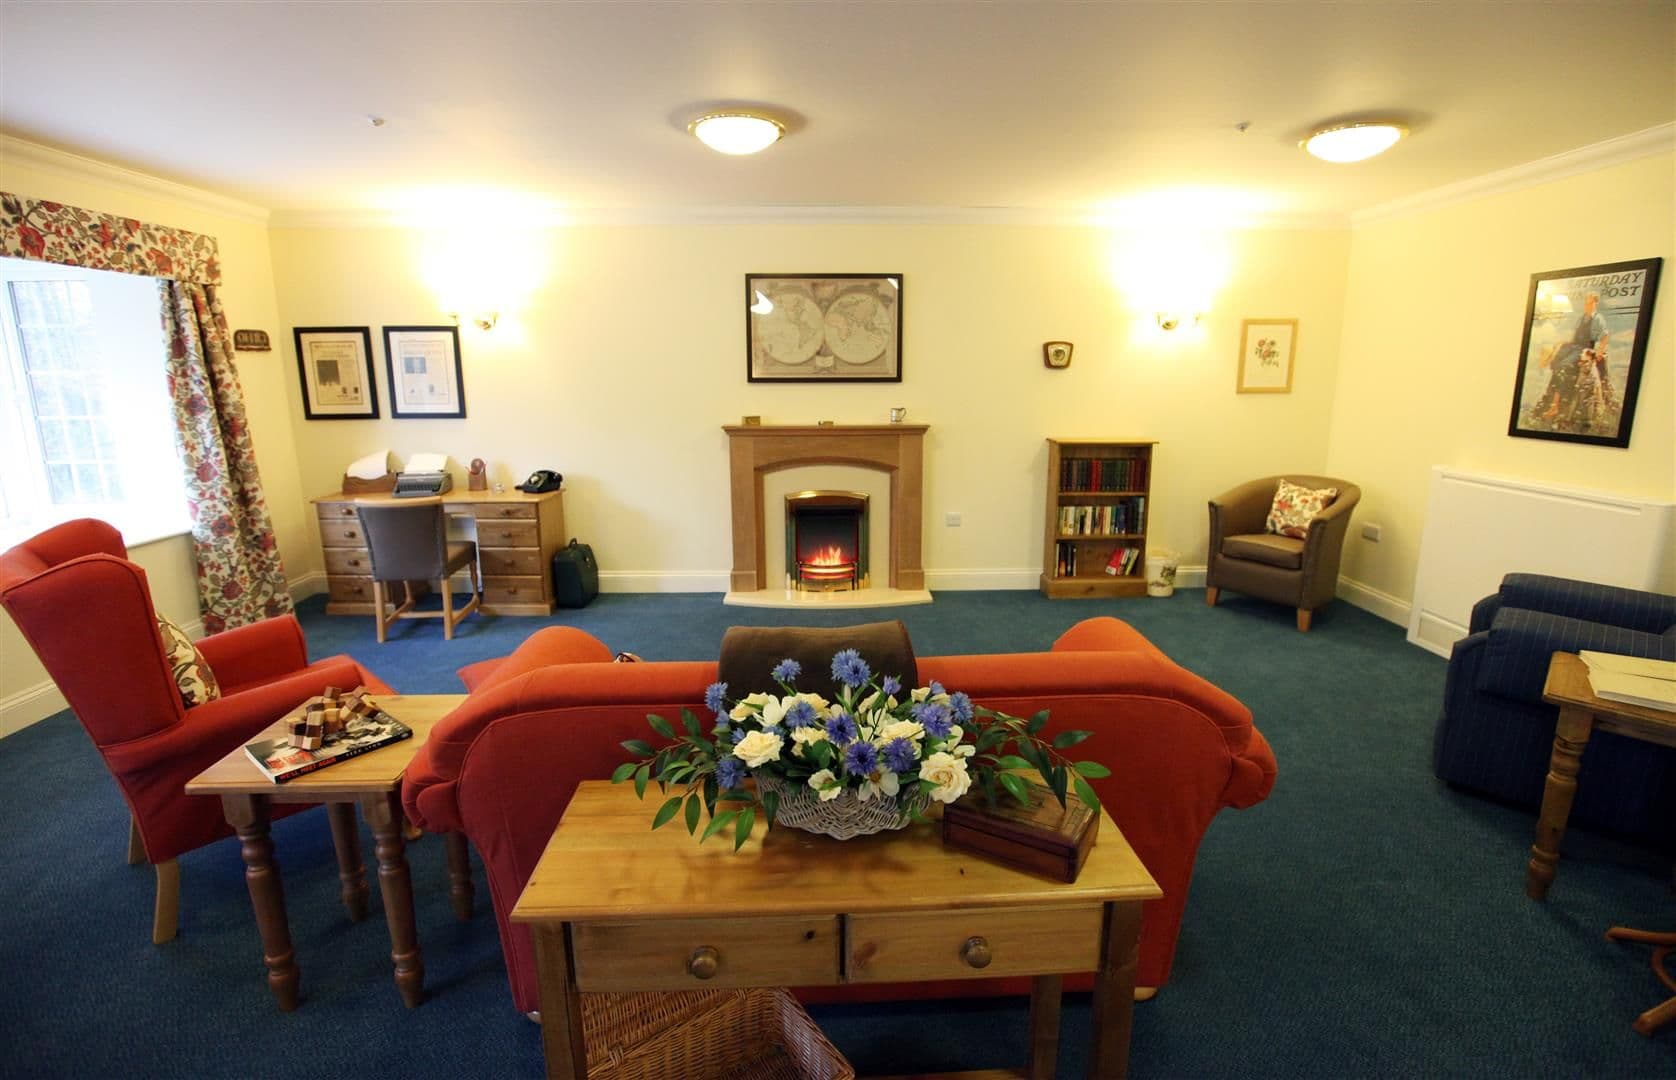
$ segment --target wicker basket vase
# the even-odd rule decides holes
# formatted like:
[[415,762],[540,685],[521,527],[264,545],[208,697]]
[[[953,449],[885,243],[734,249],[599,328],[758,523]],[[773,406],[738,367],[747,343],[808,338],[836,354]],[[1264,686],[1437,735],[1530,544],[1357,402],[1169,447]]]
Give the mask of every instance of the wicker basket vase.
[[584,996],[584,1028],[589,1045],[588,1074],[590,1080],[854,1080],[854,1070],[786,989],[754,989],[686,994],[662,993]]
[[775,819],[777,824],[842,840],[889,830],[901,829],[909,824],[913,813],[923,812],[928,799],[917,787],[894,798],[876,798],[862,803],[854,789],[846,789],[833,799],[823,800],[806,785],[792,785],[767,774],[756,777],[759,793],[774,792],[781,797]]

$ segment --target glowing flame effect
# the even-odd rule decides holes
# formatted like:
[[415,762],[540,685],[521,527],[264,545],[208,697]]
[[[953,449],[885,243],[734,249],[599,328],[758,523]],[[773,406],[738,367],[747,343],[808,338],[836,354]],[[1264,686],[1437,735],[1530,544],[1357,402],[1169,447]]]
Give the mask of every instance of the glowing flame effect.
[[801,563],[806,567],[840,567],[847,568],[851,566],[854,560],[839,546],[835,544],[830,544],[817,550]]

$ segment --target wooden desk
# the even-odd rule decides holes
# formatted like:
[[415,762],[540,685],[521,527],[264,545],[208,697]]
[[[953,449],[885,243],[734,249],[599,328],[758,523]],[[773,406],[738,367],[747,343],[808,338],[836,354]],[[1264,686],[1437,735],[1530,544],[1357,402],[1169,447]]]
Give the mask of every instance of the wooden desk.
[[[412,737],[277,785],[266,778],[240,746],[185,785],[187,794],[220,796],[226,816],[241,840],[247,882],[263,947],[270,989],[282,1011],[293,1011],[298,1005],[299,976],[269,830],[269,810],[273,803],[325,803],[338,853],[342,900],[353,922],[366,916],[368,893],[353,810],[357,802],[375,837],[381,895],[392,941],[395,983],[409,1009],[423,1000],[423,963],[416,935],[410,874],[405,855],[400,789],[404,771],[436,722],[463,702],[465,695],[376,695],[380,706],[413,729]],[[446,836],[452,899],[457,919],[470,919],[472,903],[469,856],[463,835]],[[280,734],[278,722],[264,735]]]
[[591,780],[579,786],[512,914],[534,932],[548,1077],[582,1080],[587,1076],[579,993],[1033,976],[1030,1056],[1025,1070],[975,1073],[967,1076],[1048,1078],[1054,1075],[1062,974],[1095,970],[1091,1077],[1112,1080],[1126,1073],[1141,902],[1163,895],[1110,818],[1102,821],[1098,841],[1076,884],[1059,884],[943,847],[934,824],[842,842],[785,828],[758,833],[735,855],[730,835],[717,835],[701,846],[677,821],[654,832],[649,825],[658,802],[636,800],[631,786]]
[[[566,543],[561,490],[539,494],[453,490],[443,496],[446,513],[474,518],[483,588],[482,613],[508,615],[548,615],[554,610],[551,558]],[[403,501],[384,494],[354,495],[336,492],[310,500],[316,507],[328,583],[327,614],[371,615],[374,609],[369,557],[355,507],[356,500],[398,503]]]
[[1590,686],[1587,667],[1576,653],[1556,653],[1552,656],[1543,692],[1543,701],[1560,706],[1551,760],[1527,872],[1526,891],[1530,898],[1543,901],[1557,873],[1560,846],[1574,799],[1582,756],[1593,730],[1601,730],[1676,748],[1676,714],[1596,697]]

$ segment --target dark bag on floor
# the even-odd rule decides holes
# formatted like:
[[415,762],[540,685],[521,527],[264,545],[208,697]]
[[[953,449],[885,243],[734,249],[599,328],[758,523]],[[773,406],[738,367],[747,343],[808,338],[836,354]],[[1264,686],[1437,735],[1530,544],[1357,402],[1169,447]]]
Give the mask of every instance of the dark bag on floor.
[[580,608],[592,601],[598,594],[598,568],[591,547],[572,538],[568,546],[554,554],[552,565],[553,586],[555,602],[559,608]]

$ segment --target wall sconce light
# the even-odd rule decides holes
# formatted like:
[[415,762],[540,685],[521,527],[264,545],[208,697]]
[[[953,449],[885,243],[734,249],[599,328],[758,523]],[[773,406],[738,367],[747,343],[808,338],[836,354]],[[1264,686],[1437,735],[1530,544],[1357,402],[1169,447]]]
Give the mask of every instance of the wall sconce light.
[[1196,326],[1202,317],[1202,313],[1159,312],[1154,315],[1159,328],[1166,331],[1173,331],[1184,323]]
[[[479,329],[486,332],[494,329],[498,321],[498,312],[488,311],[479,314],[471,318],[472,323]],[[450,312],[450,318],[458,325],[461,317],[457,312]]]

